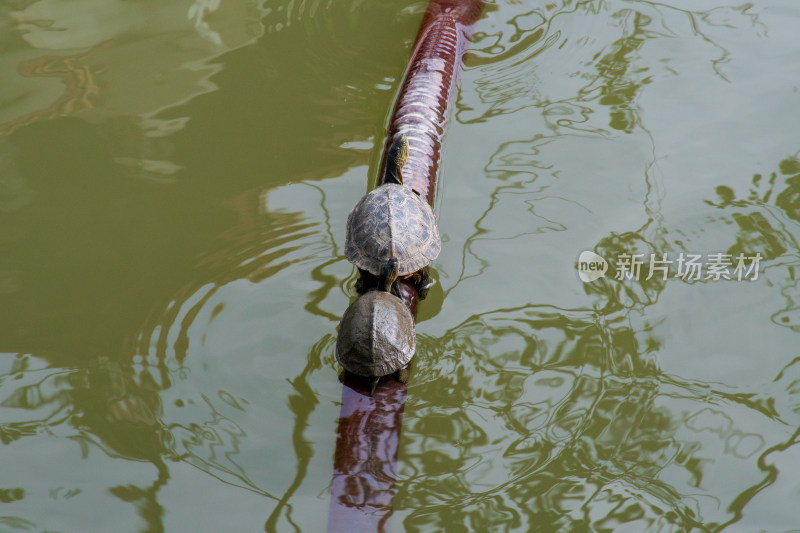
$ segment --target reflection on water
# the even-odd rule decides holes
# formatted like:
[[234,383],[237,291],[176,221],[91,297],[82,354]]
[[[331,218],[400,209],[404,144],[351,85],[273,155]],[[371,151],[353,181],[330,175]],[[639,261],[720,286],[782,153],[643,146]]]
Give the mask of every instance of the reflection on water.
[[[668,389],[660,380],[651,355],[659,345],[648,331],[633,331],[625,321],[608,325],[590,313],[566,313],[553,309],[529,307],[476,316],[446,334],[432,358],[439,366],[426,386],[438,392],[425,394],[408,418],[420,422],[407,426],[407,467],[409,501],[403,502],[410,511],[405,522],[412,530],[443,530],[449,522],[468,524],[470,531],[496,527],[514,528],[516,523],[538,523],[546,530],[561,531],[587,526],[585,512],[591,508],[600,520],[592,527],[614,527],[623,522],[640,522],[633,527],[648,528],[648,522],[677,522],[690,525],[695,512],[657,475],[672,463],[694,475],[697,465],[690,454],[697,445],[675,438],[681,425],[661,403],[660,395],[679,394],[691,385],[673,381]],[[435,512],[437,504],[449,506],[446,513]]]
[[[445,247],[434,265],[438,282],[421,308],[418,345],[401,435],[392,528],[409,531],[624,531],[791,531],[796,526],[800,365],[797,360],[800,173],[797,139],[797,7],[763,2],[703,7],[682,3],[567,1],[539,6],[510,1],[493,3],[478,26],[444,149],[436,208]],[[41,1],[0,6],[0,64],[6,84],[0,103],[0,437],[4,474],[0,489],[0,529],[74,531],[322,531],[326,525],[341,390],[333,351],[336,323],[355,293],[353,268],[342,256],[345,216],[377,172],[387,116],[424,6],[357,2],[180,2],[148,7],[133,2]],[[612,264],[621,253],[762,254],[758,281],[652,279],[579,281],[573,265],[582,250],[593,250]]]

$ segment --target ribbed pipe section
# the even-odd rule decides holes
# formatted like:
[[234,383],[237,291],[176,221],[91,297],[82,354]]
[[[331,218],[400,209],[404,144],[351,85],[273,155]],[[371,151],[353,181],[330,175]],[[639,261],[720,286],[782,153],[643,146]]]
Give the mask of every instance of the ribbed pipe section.
[[463,2],[445,1],[434,1],[429,5],[417,41],[402,82],[400,94],[388,129],[389,133],[385,153],[395,137],[404,133],[409,141],[409,158],[403,170],[404,184],[416,191],[433,206],[436,176],[438,170],[449,105],[455,93],[461,69],[462,57],[467,48],[471,26],[479,17],[482,7],[482,1]]

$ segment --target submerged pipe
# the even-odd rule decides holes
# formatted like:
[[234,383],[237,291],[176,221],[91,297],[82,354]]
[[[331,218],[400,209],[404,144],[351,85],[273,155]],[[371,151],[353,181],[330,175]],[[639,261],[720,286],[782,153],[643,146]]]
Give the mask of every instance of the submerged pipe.
[[[473,28],[483,9],[484,0],[431,0],[421,25],[412,54],[405,72],[400,92],[389,126],[380,176],[384,176],[388,149],[396,136],[405,133],[409,142],[409,157],[403,169],[404,185],[416,191],[433,207],[437,176],[448,108],[456,89],[464,56]],[[391,379],[383,379],[371,398],[363,380],[350,378],[345,372],[338,429],[327,531],[331,533],[387,532],[392,509],[399,439],[406,396],[406,385]],[[419,296],[412,280],[398,280],[401,297],[415,318]]]

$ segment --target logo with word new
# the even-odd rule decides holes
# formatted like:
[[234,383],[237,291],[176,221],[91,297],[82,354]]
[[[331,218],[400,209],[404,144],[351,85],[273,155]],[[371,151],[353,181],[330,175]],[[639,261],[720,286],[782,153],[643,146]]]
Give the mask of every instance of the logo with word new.
[[581,280],[586,283],[591,282],[604,276],[608,268],[608,263],[603,257],[591,251],[583,251],[579,257],[577,266],[578,270],[578,274]]
[[[656,276],[665,282],[668,278],[678,278],[684,281],[754,281],[758,279],[760,262],[764,257],[758,252],[749,256],[742,253],[734,255],[727,253],[708,253],[704,263],[702,254],[698,254],[679,252],[676,258],[671,258],[666,251],[660,254],[650,253],[648,261],[646,253],[619,253],[615,259],[615,281],[647,281]],[[577,267],[580,279],[586,283],[604,277],[608,269],[608,263],[603,257],[591,251],[583,251],[579,257]]]

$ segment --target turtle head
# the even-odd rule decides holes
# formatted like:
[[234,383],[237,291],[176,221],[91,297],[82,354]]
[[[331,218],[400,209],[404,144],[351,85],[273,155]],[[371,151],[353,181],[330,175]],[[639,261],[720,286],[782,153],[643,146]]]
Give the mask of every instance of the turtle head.
[[409,145],[408,140],[405,134],[400,134],[395,137],[388,151],[386,168],[383,183],[394,183],[402,185],[403,181],[402,170],[408,160],[409,154]]
[[399,271],[399,264],[397,258],[391,258],[382,266],[380,275],[378,288],[383,291],[390,292],[393,284],[397,279]]

